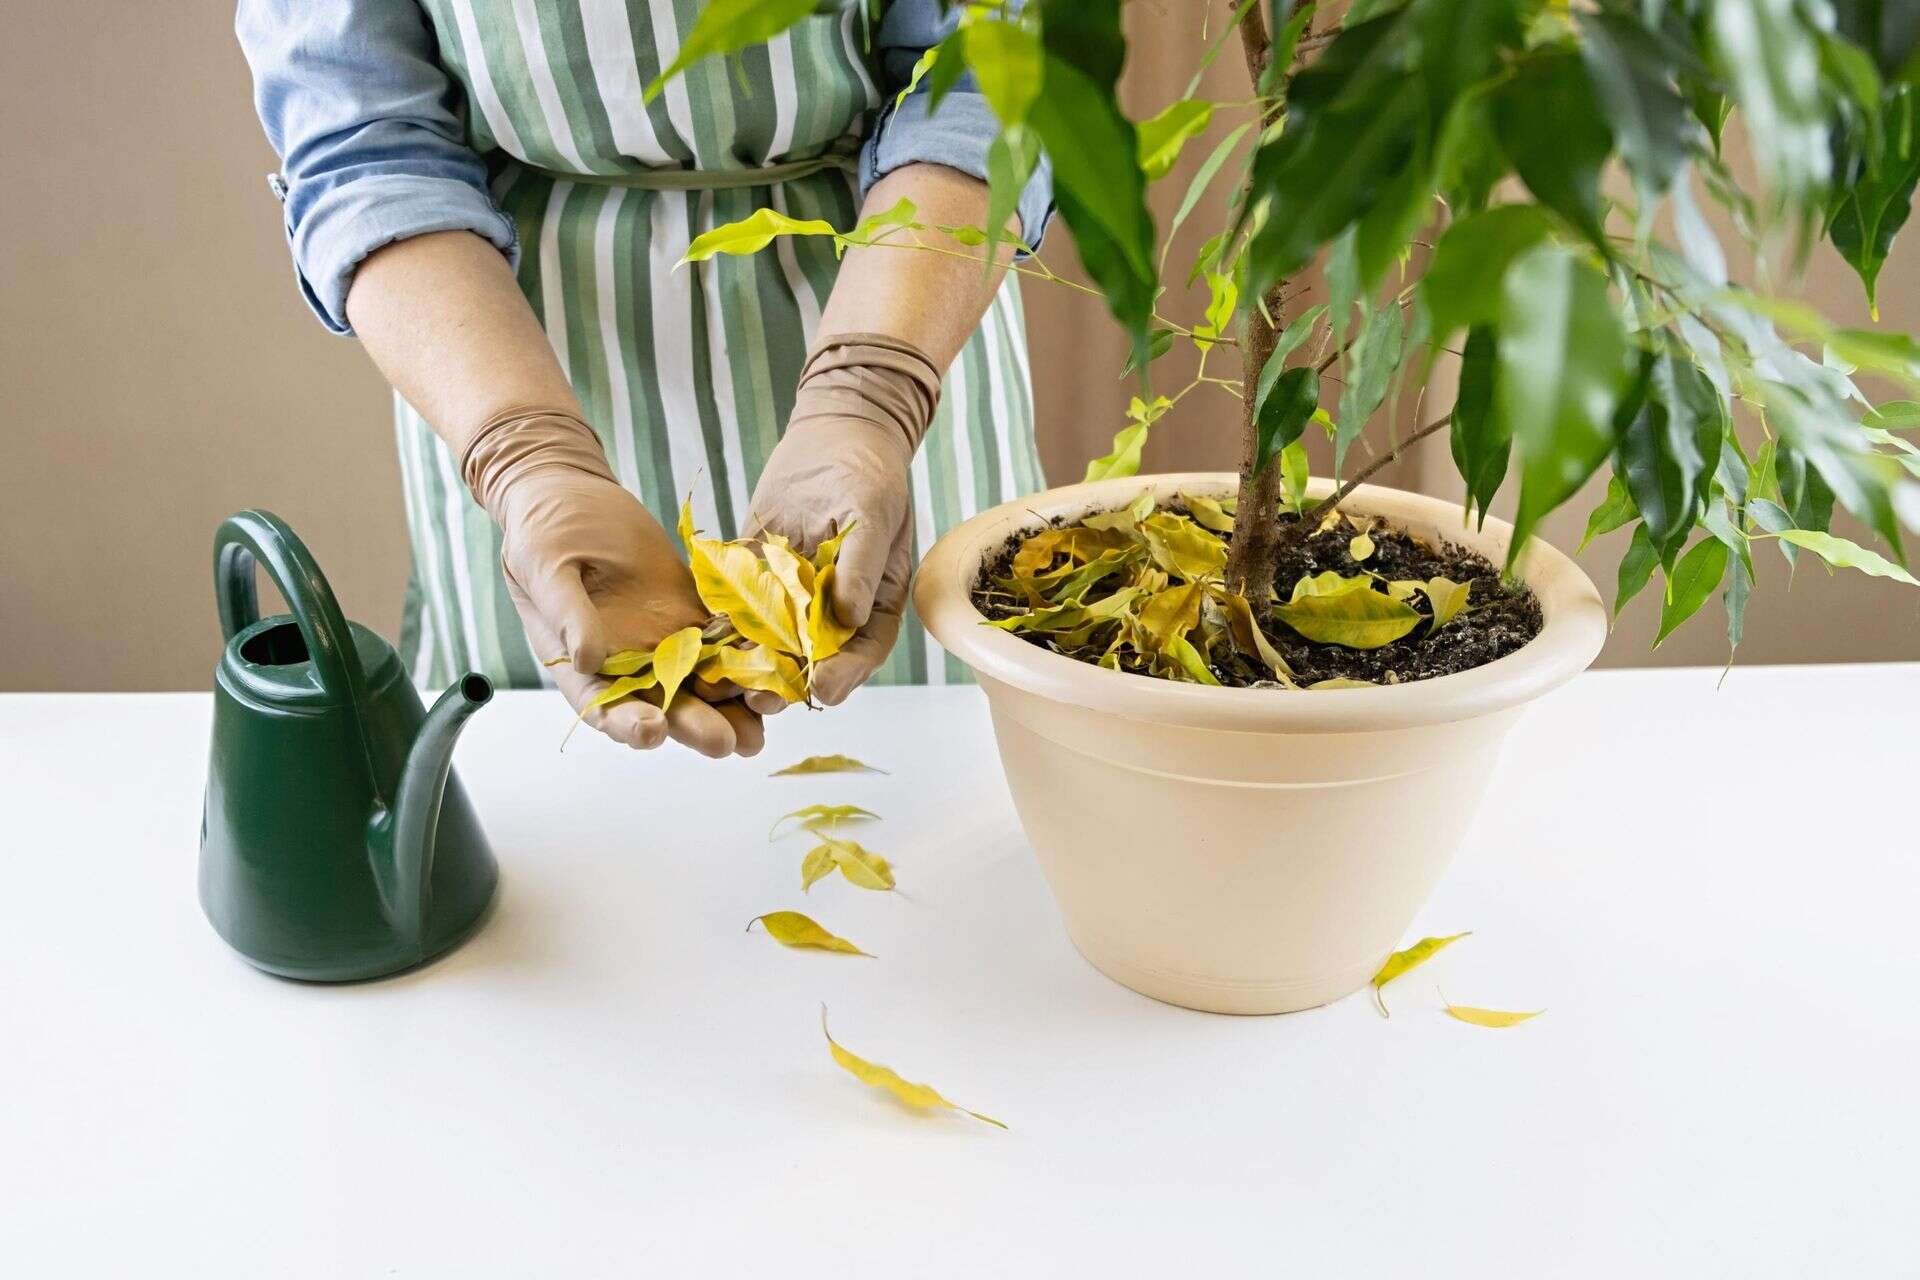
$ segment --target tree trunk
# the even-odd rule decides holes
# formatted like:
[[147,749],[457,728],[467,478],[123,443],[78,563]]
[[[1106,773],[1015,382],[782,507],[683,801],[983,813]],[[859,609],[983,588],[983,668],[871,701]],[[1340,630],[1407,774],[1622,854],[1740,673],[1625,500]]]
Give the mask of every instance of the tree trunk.
[[[1268,291],[1264,316],[1259,306],[1246,305],[1241,337],[1243,402],[1242,451],[1235,526],[1225,573],[1227,586],[1257,605],[1265,600],[1275,577],[1282,530],[1277,518],[1280,504],[1281,470],[1277,457],[1256,473],[1257,438],[1255,415],[1259,377],[1276,344],[1277,331],[1265,318],[1269,314],[1275,324],[1284,324],[1284,282]],[[1239,28],[1250,77],[1257,94],[1273,54],[1262,3],[1249,6]]]

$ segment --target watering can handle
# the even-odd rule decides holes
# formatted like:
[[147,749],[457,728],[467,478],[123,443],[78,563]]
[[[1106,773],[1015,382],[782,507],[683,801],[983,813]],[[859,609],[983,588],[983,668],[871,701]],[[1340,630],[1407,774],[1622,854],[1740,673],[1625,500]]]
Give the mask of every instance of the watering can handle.
[[322,687],[351,706],[358,707],[366,682],[350,630],[331,589],[310,552],[285,522],[268,511],[252,509],[235,514],[222,523],[215,536],[214,563],[217,605],[224,638],[228,641],[259,618],[254,572],[255,561],[264,565],[295,617]]

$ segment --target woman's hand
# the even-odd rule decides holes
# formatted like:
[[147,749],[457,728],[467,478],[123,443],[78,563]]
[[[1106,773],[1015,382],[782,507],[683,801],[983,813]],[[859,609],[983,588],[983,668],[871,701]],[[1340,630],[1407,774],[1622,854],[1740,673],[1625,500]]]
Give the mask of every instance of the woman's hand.
[[[709,614],[669,535],[636,498],[613,479],[588,428],[568,415],[532,415],[494,424],[478,437],[468,458],[468,477],[503,531],[503,569],[508,591],[538,658],[567,658],[554,672],[562,694],[579,711],[610,683],[595,674],[609,654],[623,648],[651,648],[674,631],[705,624]],[[737,691],[690,683],[664,712],[651,702],[631,699],[584,711],[587,724],[637,749],[653,748],[668,736],[710,757],[757,754],[765,742],[759,715],[738,701]]]
[[[832,576],[828,602],[842,625],[858,629],[843,647],[812,671],[810,689],[819,702],[837,705],[884,661],[900,630],[910,577],[913,524],[910,469],[916,448],[929,427],[939,395],[939,372],[925,355],[903,341],[874,334],[837,334],[823,341],[804,366],[789,424],[758,481],[743,532],[752,537],[764,532],[783,534],[804,554],[835,535],[845,535]],[[749,693],[746,700],[755,709],[769,714],[784,705],[777,695]]]

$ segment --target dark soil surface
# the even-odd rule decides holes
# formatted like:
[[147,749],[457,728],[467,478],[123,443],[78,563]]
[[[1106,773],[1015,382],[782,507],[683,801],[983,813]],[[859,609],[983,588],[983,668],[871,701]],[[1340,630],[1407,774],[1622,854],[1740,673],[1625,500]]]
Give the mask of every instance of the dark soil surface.
[[[1429,544],[1397,529],[1375,525],[1369,532],[1375,549],[1364,562],[1353,561],[1348,548],[1356,530],[1344,524],[1292,542],[1282,553],[1275,583],[1278,598],[1288,600],[1297,579],[1332,570],[1348,576],[1368,572],[1387,580],[1445,578],[1472,585],[1467,608],[1436,634],[1424,623],[1399,640],[1379,648],[1361,650],[1306,640],[1276,619],[1262,619],[1262,628],[1303,684],[1343,677],[1382,684],[1403,683],[1471,670],[1514,652],[1538,635],[1544,623],[1538,600],[1521,582],[1503,582],[1499,567],[1480,555],[1452,543]],[[982,590],[994,577],[1008,574],[1013,553],[1032,529],[1011,538],[999,554],[984,562],[974,588],[974,603],[990,617],[1002,616],[1008,610],[989,601]],[[1266,671],[1252,664],[1214,662],[1213,671],[1225,685],[1243,687],[1272,683]],[[1407,602],[1424,615],[1432,615],[1425,594],[1417,593]],[[1044,634],[1014,633],[1042,647],[1051,647]]]

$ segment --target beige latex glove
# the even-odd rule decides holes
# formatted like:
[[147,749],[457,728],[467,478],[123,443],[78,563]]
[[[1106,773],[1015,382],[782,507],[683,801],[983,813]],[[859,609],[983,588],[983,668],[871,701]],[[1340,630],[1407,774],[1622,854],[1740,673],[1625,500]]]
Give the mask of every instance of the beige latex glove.
[[[850,529],[840,549],[830,603],[840,623],[858,629],[839,652],[819,664],[812,676],[811,692],[824,705],[838,704],[883,662],[899,634],[912,568],[911,462],[931,423],[940,392],[940,371],[920,349],[900,339],[873,333],[836,333],[822,340],[803,367],[792,415],[756,486],[743,533],[754,537],[763,532],[783,534],[807,554],[821,542]],[[752,709],[769,715],[785,705],[776,695],[749,691],[745,698]]]
[[[508,591],[541,661],[565,654],[570,664],[555,667],[556,682],[570,704],[581,709],[610,682],[594,675],[608,654],[622,648],[651,648],[673,631],[707,622],[709,615],[669,535],[636,498],[617,483],[591,430],[573,414],[535,409],[499,413],[480,428],[463,451],[463,472],[471,491],[503,531],[503,564]],[[653,748],[669,735],[706,756],[755,755],[765,742],[759,716],[739,701],[736,689],[699,684],[681,693],[666,712],[650,702],[630,699],[586,713],[587,724],[635,748]]]

